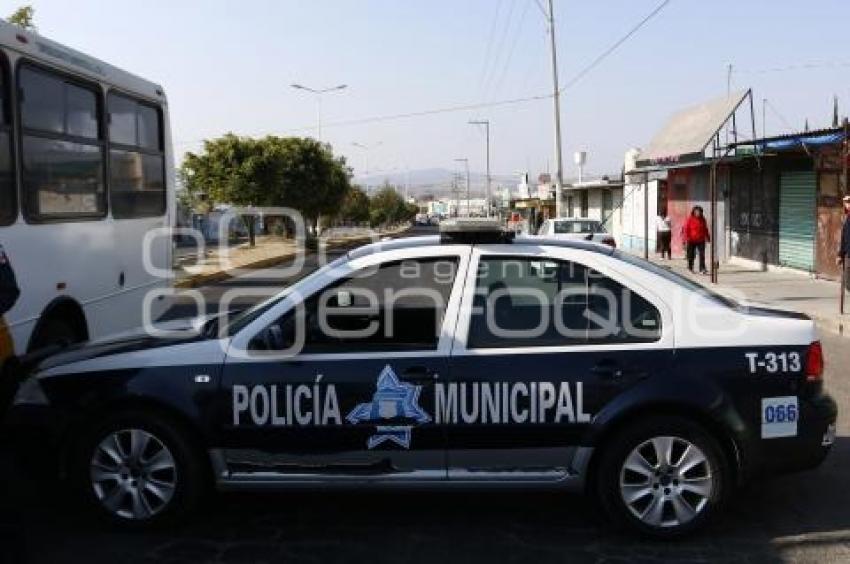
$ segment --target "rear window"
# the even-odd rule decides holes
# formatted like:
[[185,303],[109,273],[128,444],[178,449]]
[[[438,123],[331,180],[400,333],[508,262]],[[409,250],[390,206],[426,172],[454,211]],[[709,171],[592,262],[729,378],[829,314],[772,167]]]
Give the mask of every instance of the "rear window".
[[742,308],[739,303],[708,288],[668,268],[660,266],[628,253],[618,250],[614,250],[611,256],[629,264],[643,269],[661,277],[668,281],[672,282],[687,290],[699,293],[729,308],[738,310]]
[[558,221],[554,223],[554,234],[591,233],[602,233],[604,230],[599,222],[592,221]]

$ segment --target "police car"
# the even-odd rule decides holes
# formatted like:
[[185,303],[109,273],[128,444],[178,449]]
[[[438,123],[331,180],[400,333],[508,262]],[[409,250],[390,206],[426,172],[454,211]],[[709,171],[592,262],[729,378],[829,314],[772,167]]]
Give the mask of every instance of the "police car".
[[489,224],[445,224],[440,235],[385,241],[355,249],[250,310],[144,334],[75,346],[46,358],[22,358],[15,369],[22,380],[6,417],[10,436],[23,439],[25,459],[40,469],[55,464],[88,505],[111,519],[136,527],[184,516],[212,486],[220,490],[351,487],[471,487],[557,488],[594,494],[613,522],[659,537],[692,532],[717,514],[739,485],[760,476],[817,467],[835,439],[836,404],[822,389],[823,357],[812,320],[803,315],[731,301],[657,266],[597,243],[509,235]]

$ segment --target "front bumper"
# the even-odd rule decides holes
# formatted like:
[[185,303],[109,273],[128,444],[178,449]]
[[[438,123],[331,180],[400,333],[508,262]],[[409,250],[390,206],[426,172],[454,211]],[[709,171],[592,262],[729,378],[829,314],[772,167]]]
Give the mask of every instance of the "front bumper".
[[828,454],[835,439],[837,412],[837,405],[833,398],[827,394],[823,393],[811,398],[800,398],[800,412],[796,436],[771,439],[757,439],[752,446],[751,468],[753,476],[775,475],[811,469],[820,465]]

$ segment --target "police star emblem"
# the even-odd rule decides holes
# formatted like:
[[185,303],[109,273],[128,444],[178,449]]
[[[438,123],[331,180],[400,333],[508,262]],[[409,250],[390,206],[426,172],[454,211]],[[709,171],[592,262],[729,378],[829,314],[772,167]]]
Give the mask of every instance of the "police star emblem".
[[371,449],[387,441],[394,443],[403,448],[410,448],[412,425],[380,424],[394,420],[412,421],[420,425],[431,421],[431,417],[419,406],[418,401],[422,386],[400,381],[390,366],[386,365],[377,378],[376,389],[371,402],[358,404],[347,416],[346,420],[352,424],[367,423],[376,423],[376,434],[369,437],[367,447]]

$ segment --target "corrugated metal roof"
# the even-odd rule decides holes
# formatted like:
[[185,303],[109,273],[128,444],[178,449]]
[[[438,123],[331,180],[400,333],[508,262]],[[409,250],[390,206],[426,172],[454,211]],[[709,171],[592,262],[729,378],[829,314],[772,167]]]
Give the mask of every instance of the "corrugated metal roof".
[[840,142],[843,138],[844,131],[843,127],[831,128],[789,133],[775,136],[766,137],[759,139],[742,141],[735,143],[730,143],[731,147],[759,145],[769,145],[775,143],[779,145],[786,141],[792,142],[817,144],[832,143]]
[[745,90],[733,92],[728,95],[682,110],[674,114],[653,139],[647,149],[641,152],[638,158],[638,162],[649,162],[653,164],[678,162],[680,156],[703,153],[717,132],[750,92]]

